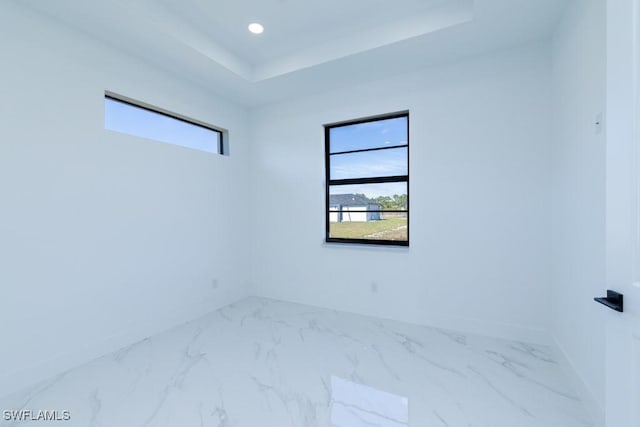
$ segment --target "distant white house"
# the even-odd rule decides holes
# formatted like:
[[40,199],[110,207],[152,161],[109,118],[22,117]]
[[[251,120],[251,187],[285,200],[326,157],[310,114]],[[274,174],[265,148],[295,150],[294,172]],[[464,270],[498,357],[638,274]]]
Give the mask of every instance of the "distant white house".
[[366,222],[381,219],[381,213],[376,211],[381,210],[381,205],[372,201],[363,195],[351,194],[339,194],[335,195],[330,195],[329,206],[329,216],[330,222]]

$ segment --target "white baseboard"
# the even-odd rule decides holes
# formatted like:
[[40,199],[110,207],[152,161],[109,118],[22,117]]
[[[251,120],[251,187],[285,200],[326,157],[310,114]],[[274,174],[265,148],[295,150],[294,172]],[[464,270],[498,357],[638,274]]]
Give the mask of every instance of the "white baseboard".
[[210,300],[197,303],[185,308],[168,313],[163,313],[162,317],[158,317],[148,321],[132,324],[130,328],[118,332],[109,337],[83,343],[63,353],[25,368],[14,371],[0,378],[0,397],[4,397],[76,367],[154,335],[164,332],[182,324],[192,321],[220,308],[246,298],[246,294],[230,301]]
[[584,404],[585,408],[591,416],[592,420],[596,427],[605,427],[605,409],[602,402],[596,399],[592,391],[586,384],[572,363],[570,358],[557,340],[553,336],[553,343],[552,347],[554,351],[556,358],[559,362],[569,378],[574,389],[578,394]]

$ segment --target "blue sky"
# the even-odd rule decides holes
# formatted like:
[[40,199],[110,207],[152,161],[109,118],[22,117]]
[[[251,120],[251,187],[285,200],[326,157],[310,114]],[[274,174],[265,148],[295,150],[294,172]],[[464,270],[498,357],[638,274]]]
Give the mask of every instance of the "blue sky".
[[[219,149],[219,133],[121,102],[105,97],[105,129],[209,152],[217,153]],[[407,144],[407,117],[396,118],[340,127],[331,128],[331,152],[336,152]],[[331,156],[331,179],[401,175],[407,174],[407,147]],[[331,194],[363,193],[370,198],[408,193],[406,183],[387,183],[383,184],[333,186],[330,190]]]
[[403,175],[407,175],[407,147],[384,150],[337,155],[331,156],[331,179],[338,179]]
[[407,144],[407,117],[401,117],[399,118],[381,120],[352,125],[331,128],[330,133],[330,139],[331,143],[330,148],[330,153],[363,149]]
[[[407,117],[396,118],[334,128],[330,129],[330,153],[371,148],[377,148],[407,144]],[[407,147],[348,154],[340,154],[331,156],[331,162],[330,179],[336,179],[403,175],[407,175]],[[391,196],[395,194],[407,194],[406,183],[390,183],[384,184],[333,186],[330,190],[330,194],[339,194],[362,193],[371,198],[381,196]]]
[[209,152],[218,153],[219,149],[219,133],[199,126],[194,125],[169,117],[105,97],[105,129],[136,136]]

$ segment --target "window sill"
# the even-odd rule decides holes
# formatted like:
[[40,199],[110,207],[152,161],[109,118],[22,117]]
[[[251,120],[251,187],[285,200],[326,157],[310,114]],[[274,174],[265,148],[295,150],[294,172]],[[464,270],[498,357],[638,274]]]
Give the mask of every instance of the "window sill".
[[388,251],[409,252],[409,245],[386,244],[374,243],[358,243],[352,242],[330,241],[326,241],[324,238],[321,245],[324,247],[335,248],[373,250],[378,251],[383,250]]

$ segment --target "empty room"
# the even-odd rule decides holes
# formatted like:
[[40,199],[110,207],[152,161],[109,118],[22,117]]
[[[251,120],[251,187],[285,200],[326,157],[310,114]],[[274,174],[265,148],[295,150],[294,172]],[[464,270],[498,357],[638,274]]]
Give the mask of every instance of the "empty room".
[[152,427],[640,427],[640,0],[108,0],[3,0],[0,11],[0,426]]

